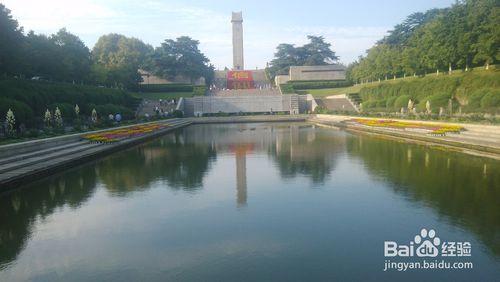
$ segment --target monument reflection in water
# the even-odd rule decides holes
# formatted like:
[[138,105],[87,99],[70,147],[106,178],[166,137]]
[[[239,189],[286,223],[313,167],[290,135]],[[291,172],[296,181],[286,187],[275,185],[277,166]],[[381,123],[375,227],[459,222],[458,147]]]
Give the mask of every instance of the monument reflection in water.
[[[0,196],[0,281],[35,280],[147,280],[216,281],[259,280],[404,279],[417,281],[428,278],[490,280],[500,275],[500,168],[498,162],[435,149],[315,127],[301,123],[271,124],[199,125],[186,128],[153,141],[29,185],[23,189]],[[406,242],[423,227],[435,228],[441,238],[471,242],[474,270],[444,271],[383,272],[383,240]]]

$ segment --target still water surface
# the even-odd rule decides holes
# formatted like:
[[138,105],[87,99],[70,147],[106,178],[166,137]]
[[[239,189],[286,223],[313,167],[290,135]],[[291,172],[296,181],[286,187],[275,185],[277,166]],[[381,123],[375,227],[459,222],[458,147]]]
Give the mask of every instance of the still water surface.
[[[275,124],[195,125],[150,142],[28,185],[23,189],[0,196],[0,281],[256,281],[409,280],[493,281],[500,276],[500,162],[399,142],[316,127],[302,123]],[[470,270],[384,271],[383,241],[390,240],[407,244],[423,227],[434,228],[442,241],[471,241],[474,268]]]

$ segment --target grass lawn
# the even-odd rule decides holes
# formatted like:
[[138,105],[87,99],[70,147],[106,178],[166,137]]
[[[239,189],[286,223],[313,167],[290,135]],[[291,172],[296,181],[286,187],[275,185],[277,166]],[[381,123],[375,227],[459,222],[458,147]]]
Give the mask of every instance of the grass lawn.
[[152,100],[167,99],[177,98],[184,97],[191,97],[195,94],[192,92],[160,92],[158,93],[135,93],[133,94],[135,97]]

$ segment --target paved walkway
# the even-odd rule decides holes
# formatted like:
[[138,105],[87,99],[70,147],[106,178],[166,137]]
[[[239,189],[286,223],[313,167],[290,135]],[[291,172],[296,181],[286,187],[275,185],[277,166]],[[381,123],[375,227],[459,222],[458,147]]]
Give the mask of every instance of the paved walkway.
[[[323,124],[338,126],[353,130],[365,131],[375,133],[388,135],[423,142],[432,143],[449,146],[462,149],[468,153],[480,154],[484,154],[489,157],[500,159],[500,126],[494,125],[486,125],[436,122],[432,121],[404,120],[388,118],[388,119],[407,122],[415,122],[427,124],[448,124],[457,125],[466,129],[459,134],[448,134],[444,136],[435,136],[427,134],[423,132],[407,131],[402,129],[398,129],[375,127],[362,125],[348,122],[355,117],[351,116],[333,115],[317,115],[309,120],[311,121]],[[382,119],[376,118],[360,117],[364,119]]]

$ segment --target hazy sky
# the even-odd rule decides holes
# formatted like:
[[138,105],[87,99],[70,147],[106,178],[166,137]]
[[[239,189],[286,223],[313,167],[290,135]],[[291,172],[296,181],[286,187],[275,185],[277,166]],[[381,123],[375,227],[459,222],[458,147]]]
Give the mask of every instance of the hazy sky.
[[345,0],[300,1],[294,0],[280,1],[242,0],[204,1],[182,0],[39,0],[0,0],[27,31],[32,30],[38,33],[51,34],[64,27],[81,38],[89,48],[93,47],[99,36],[109,33],[118,33],[138,38],[154,46],[158,46],[164,39],[187,35],[200,41],[200,48],[217,68],[232,65],[231,27],[230,20],[232,11],[243,11],[244,23],[244,47],[246,68],[264,67],[266,62],[272,59],[276,46],[280,43],[305,44],[307,34],[322,35],[331,43],[343,63],[351,62],[361,55],[396,24],[401,22],[408,14],[433,8],[450,6],[455,0],[379,0],[375,1]]

